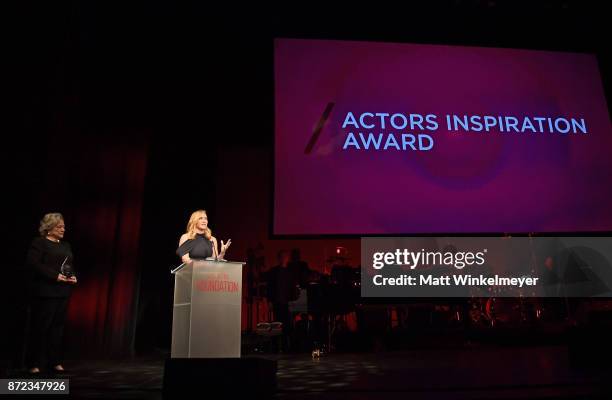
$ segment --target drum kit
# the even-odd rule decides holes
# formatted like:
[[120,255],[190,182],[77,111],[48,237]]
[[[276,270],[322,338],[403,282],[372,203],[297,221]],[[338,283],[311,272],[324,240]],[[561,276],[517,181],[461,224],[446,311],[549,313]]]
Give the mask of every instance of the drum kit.
[[508,327],[518,327],[532,324],[541,318],[542,311],[542,307],[538,298],[533,296],[527,297],[520,293],[511,293],[517,289],[502,287],[492,287],[486,289],[488,293],[486,296],[482,293],[473,293],[472,297],[468,300],[469,306],[469,318],[472,323],[476,325],[495,327],[501,326]]

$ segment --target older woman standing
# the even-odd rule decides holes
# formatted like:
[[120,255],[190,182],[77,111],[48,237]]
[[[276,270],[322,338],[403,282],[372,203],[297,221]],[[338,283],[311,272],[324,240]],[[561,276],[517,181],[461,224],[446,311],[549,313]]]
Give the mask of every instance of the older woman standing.
[[39,236],[32,241],[27,256],[27,264],[32,273],[32,279],[31,320],[27,359],[30,374],[40,373],[40,367],[48,366],[58,373],[64,371],[61,360],[61,344],[68,302],[73,287],[77,282],[77,278],[70,272],[73,261],[73,255],[70,245],[64,241],[65,225],[63,216],[58,213],[48,213],[40,220]]

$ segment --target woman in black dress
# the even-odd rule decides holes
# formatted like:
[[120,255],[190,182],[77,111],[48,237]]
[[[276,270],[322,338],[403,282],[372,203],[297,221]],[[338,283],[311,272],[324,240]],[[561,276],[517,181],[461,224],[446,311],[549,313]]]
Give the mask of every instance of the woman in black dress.
[[192,213],[186,228],[186,233],[181,236],[176,254],[180,256],[183,263],[188,263],[194,259],[205,259],[209,257],[213,257],[223,259],[225,254],[231,243],[231,239],[225,243],[221,240],[221,250],[218,251],[217,241],[208,226],[208,218],[205,210],[198,210]]
[[63,241],[65,230],[65,223],[62,215],[58,213],[50,213],[45,215],[41,221],[39,230],[40,236],[33,240],[28,251],[26,263],[32,273],[31,300],[31,320],[28,344],[27,361],[30,374],[39,374],[41,367],[46,365],[58,372],[64,371],[61,360],[61,344],[65,320],[69,299],[73,286],[77,283],[77,279],[72,272],[73,256],[69,243]]

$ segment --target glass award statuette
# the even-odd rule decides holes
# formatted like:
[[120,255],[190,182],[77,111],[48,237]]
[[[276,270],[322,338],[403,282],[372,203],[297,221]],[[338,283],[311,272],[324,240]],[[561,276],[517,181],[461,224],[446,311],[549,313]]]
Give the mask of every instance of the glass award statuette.
[[61,274],[62,274],[68,278],[72,277],[74,275],[74,271],[72,265],[67,263],[68,258],[67,256],[61,266],[61,271],[60,269]]

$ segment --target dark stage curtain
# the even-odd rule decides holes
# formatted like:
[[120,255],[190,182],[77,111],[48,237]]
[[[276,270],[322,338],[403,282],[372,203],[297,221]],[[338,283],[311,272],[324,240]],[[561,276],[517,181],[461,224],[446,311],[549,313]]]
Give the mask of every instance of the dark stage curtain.
[[[145,134],[130,132],[106,132],[102,134],[65,137],[57,139],[48,138],[46,157],[40,160],[38,183],[30,192],[35,197],[33,214],[39,219],[45,212],[61,212],[65,217],[67,229],[65,239],[72,244],[79,283],[71,297],[64,337],[66,358],[93,358],[124,357],[133,354],[139,284],[140,264],[139,248],[143,197],[147,158],[147,140]],[[30,240],[37,232],[37,224],[32,222]],[[122,141],[129,135],[129,142]]]
[[[114,143],[118,135],[115,131],[113,140],[99,136],[84,138],[77,154],[73,154],[77,163],[65,163],[72,168],[62,176],[71,177],[64,182],[65,188],[54,177],[48,176],[47,182],[52,182],[46,193],[56,193],[48,199],[50,209],[63,209],[67,220],[67,238],[73,245],[80,282],[71,299],[65,336],[67,344],[66,349],[71,356],[121,357],[132,354],[135,328],[135,316],[138,298],[138,279],[140,267],[139,247],[143,197],[147,155],[147,146],[143,136],[131,134],[131,143]],[[63,203],[56,203],[61,198]]]
[[[37,235],[38,221],[46,212],[62,212],[66,220],[66,240],[72,244],[79,281],[71,299],[65,331],[65,350],[67,358],[120,357],[132,354],[140,268],[139,248],[143,194],[150,131],[153,100],[146,90],[156,86],[145,79],[147,68],[125,67],[143,58],[139,52],[120,52],[111,40],[108,47],[100,45],[100,38],[108,36],[96,30],[95,14],[83,14],[81,8],[71,4],[45,7],[36,10],[24,9],[24,19],[18,22],[23,32],[8,57],[9,77],[5,93],[8,100],[5,134],[0,151],[0,163],[3,179],[3,228],[0,233],[2,274],[0,289],[0,362],[19,366],[27,313],[23,266],[29,242]],[[124,36],[118,34],[111,39],[123,44]],[[134,42],[127,42],[129,49],[135,48]]]

